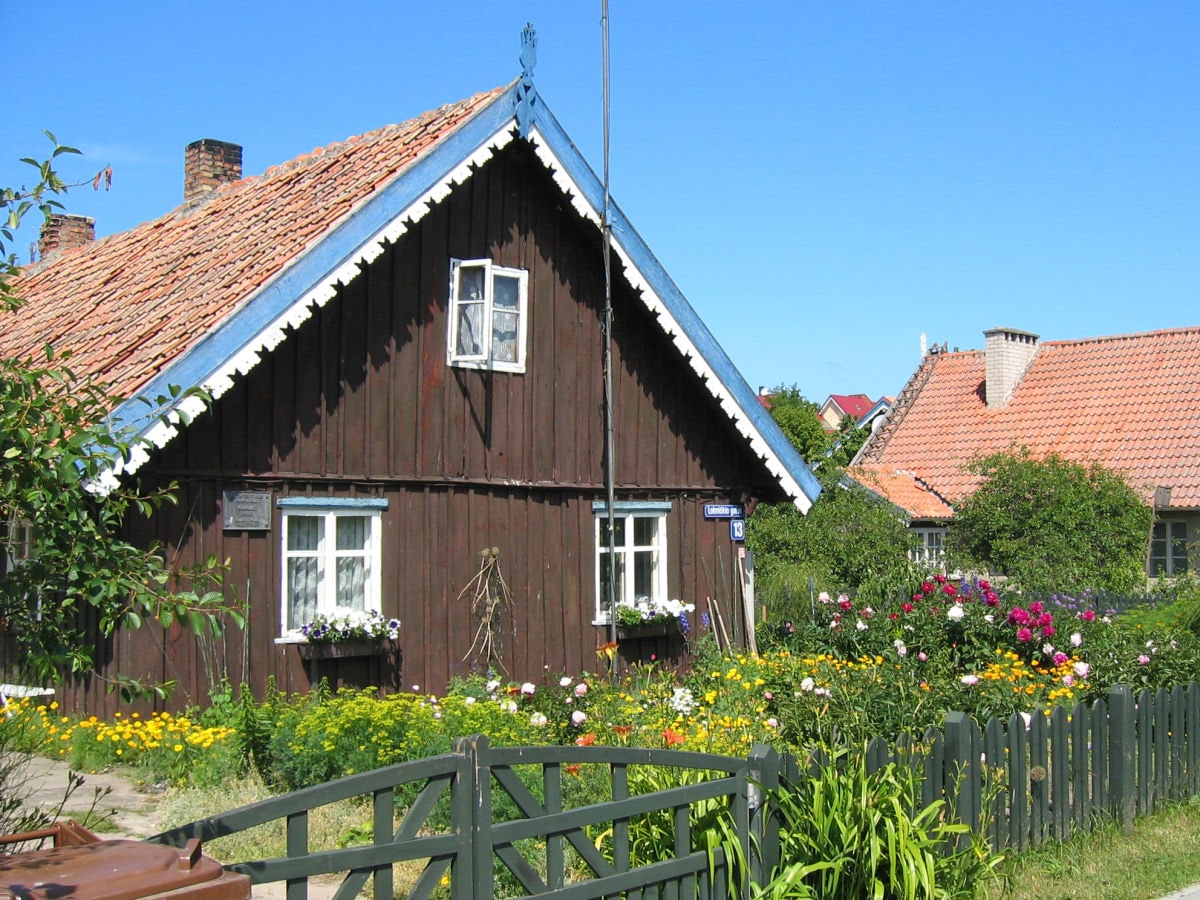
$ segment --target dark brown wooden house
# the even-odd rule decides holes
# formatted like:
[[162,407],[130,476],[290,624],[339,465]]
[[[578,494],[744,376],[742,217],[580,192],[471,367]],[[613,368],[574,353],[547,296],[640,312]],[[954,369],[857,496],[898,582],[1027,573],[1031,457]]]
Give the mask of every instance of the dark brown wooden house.
[[[520,680],[601,668],[595,651],[609,636],[600,572],[607,569],[603,352],[602,186],[527,79],[321,150],[243,180],[237,146],[206,140],[189,147],[187,201],[174,212],[134,230],[49,254],[26,272],[21,289],[29,304],[0,342],[0,353],[25,354],[48,342],[73,351],[77,370],[102,375],[121,396],[158,396],[168,385],[203,386],[215,399],[210,408],[184,403],[190,424],[168,428],[131,400],[112,415],[139,428],[146,449],[115,475],[180,485],[178,506],[131,528],[139,539],[160,541],[182,565],[213,554],[233,561],[226,588],[249,605],[249,624],[214,643],[155,626],[119,634],[100,648],[103,666],[129,675],[178,681],[178,702],[203,701],[215,678],[301,691],[318,677],[433,691],[489,660],[471,647],[480,618],[463,592],[480,567],[481,551],[496,547],[513,604],[497,618],[495,651],[509,677]],[[732,640],[745,639],[736,523],[715,506],[789,500],[805,510],[818,493],[816,483],[733,365],[620,211],[612,208],[614,474],[619,597],[642,595],[696,603],[692,636],[717,611]],[[347,605],[377,610],[402,622],[397,652],[326,661],[305,660],[296,630],[312,613]],[[67,701],[102,713],[113,701],[95,682],[65,686]],[[679,637],[648,645],[622,641],[621,655],[679,654]]]

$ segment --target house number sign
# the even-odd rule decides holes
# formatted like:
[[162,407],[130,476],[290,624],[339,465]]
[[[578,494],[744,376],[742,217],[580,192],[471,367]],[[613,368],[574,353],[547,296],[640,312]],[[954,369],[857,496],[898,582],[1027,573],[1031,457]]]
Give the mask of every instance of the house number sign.
[[224,491],[222,505],[224,530],[269,530],[271,509],[270,504],[270,491]]

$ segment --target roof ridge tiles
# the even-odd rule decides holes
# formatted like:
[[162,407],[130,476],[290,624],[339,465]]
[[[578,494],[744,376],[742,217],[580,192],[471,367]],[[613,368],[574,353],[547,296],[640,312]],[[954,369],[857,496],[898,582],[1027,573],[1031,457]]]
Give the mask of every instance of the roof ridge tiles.
[[1066,339],[1040,342],[1042,347],[1051,347],[1076,346],[1090,343],[1097,344],[1124,342],[1175,335],[1192,334],[1200,337],[1200,325],[1152,330],[1120,334],[1098,336],[1074,339]]

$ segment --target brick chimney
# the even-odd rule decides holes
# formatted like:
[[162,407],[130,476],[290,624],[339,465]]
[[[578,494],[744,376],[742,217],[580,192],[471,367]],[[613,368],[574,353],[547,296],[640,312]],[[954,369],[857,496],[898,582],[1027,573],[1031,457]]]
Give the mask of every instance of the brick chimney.
[[52,214],[46,220],[41,230],[38,245],[38,255],[42,258],[54,251],[82,246],[95,240],[95,219],[79,215]]
[[996,409],[1006,406],[1028,368],[1038,353],[1038,335],[1014,329],[996,328],[985,332],[986,384],[985,389],[986,403],[989,408]]
[[185,154],[184,202],[198,201],[206,197],[222,185],[239,180],[242,175],[242,147],[236,144],[210,139],[202,139],[187,145]]

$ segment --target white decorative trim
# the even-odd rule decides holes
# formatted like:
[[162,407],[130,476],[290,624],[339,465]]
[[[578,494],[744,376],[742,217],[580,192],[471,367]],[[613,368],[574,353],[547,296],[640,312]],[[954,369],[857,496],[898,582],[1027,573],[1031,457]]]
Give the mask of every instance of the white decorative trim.
[[[234,386],[234,375],[245,376],[285,339],[289,328],[296,329],[337,294],[337,284],[349,285],[368,264],[380,256],[389,244],[395,242],[442,200],[513,139],[512,122],[507,122],[480,144],[470,155],[410,204],[396,213],[389,222],[357,248],[352,255],[278,315],[273,321],[247,340],[239,350],[201,382],[201,386],[215,401]],[[145,431],[126,462],[119,461],[96,483],[96,490],[106,494],[115,487],[118,475],[135,473],[149,458],[151,448],[161,449],[178,433],[179,411],[189,420],[207,409],[204,400],[190,396],[165,414],[170,423],[156,422]],[[294,259],[243,303],[251,302],[268,291],[296,263]],[[327,229],[326,234],[347,218],[342,217]],[[318,246],[323,238],[318,238],[309,246],[310,250]]]
[[[618,236],[613,234],[612,245],[625,267],[625,276],[646,307],[659,321],[660,327],[708,389],[739,432],[749,443],[778,481],[782,489],[792,497],[794,505],[803,513],[812,506],[809,498],[748,417],[739,404],[672,314],[668,306],[653,289],[644,273],[636,266]],[[575,209],[585,218],[600,228],[602,224],[601,211],[594,207],[553,151],[536,125],[529,135],[536,154]]]

